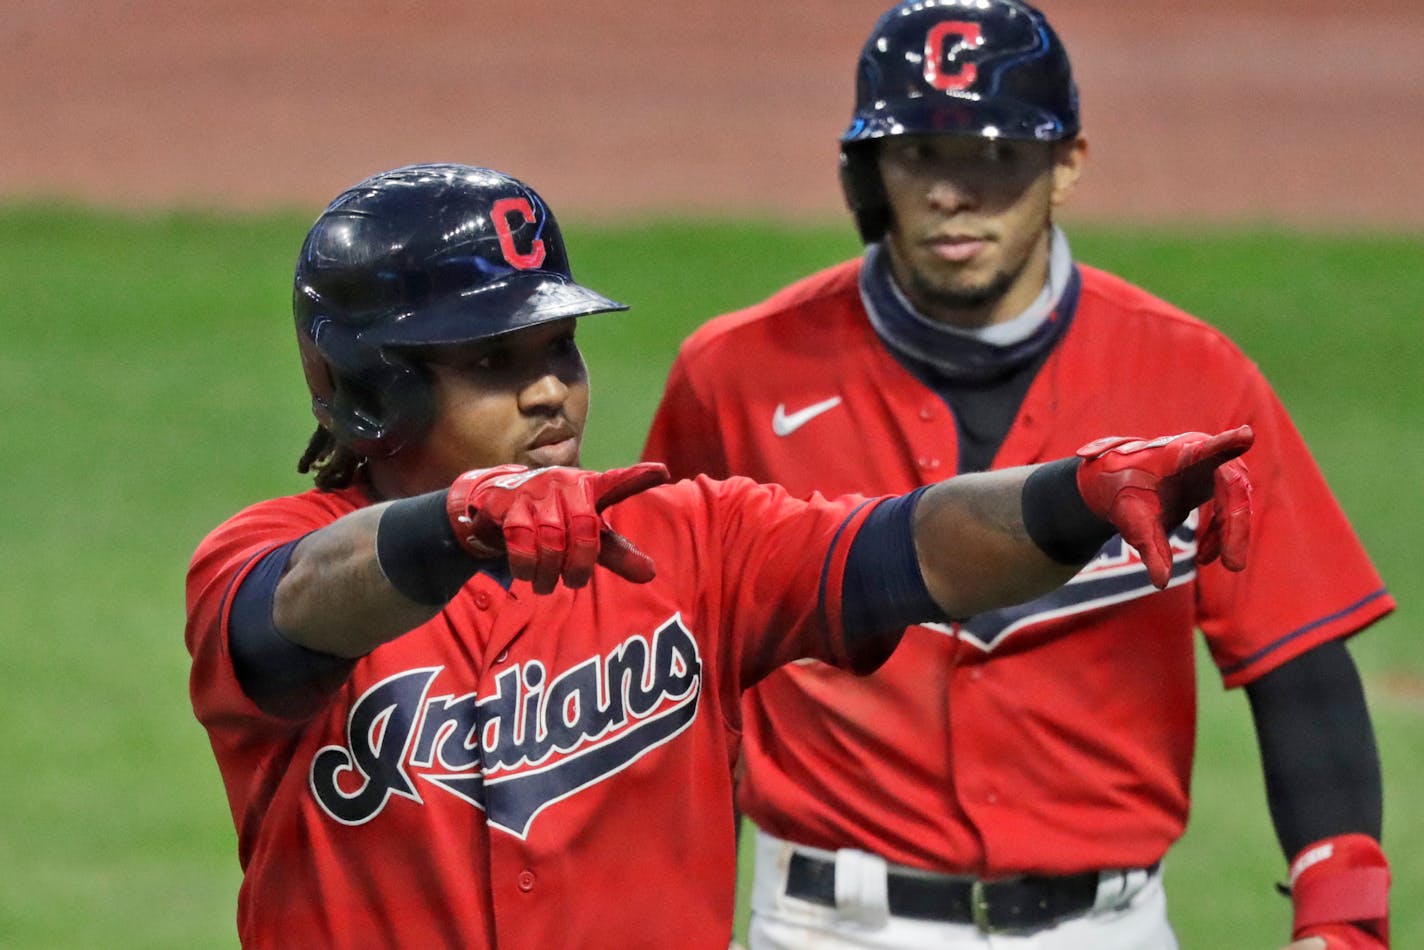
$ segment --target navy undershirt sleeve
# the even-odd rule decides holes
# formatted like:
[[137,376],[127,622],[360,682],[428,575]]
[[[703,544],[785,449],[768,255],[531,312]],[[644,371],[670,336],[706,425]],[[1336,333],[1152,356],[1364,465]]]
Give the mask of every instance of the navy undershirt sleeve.
[[1279,839],[1288,860],[1313,841],[1348,833],[1363,833],[1379,839],[1382,826],[1382,781],[1377,748],[1359,673],[1343,641],[1333,640],[1315,647],[1246,686],[1262,758],[1269,809]]
[[266,713],[288,719],[305,718],[318,710],[346,679],[356,660],[308,649],[286,638],[276,629],[272,616],[276,590],[298,541],[293,541],[266,553],[244,579],[235,594],[228,624],[229,648],[238,682],[248,697]]
[[852,542],[844,570],[842,601],[842,616],[847,646],[855,653],[857,644],[867,639],[900,634],[905,627],[913,624],[947,619],[929,593],[920,570],[913,537],[913,513],[924,487],[905,495],[884,501],[871,511]]

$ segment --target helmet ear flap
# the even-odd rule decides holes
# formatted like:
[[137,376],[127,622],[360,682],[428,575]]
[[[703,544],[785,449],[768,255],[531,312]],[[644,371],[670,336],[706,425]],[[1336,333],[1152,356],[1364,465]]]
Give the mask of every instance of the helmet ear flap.
[[855,219],[861,239],[866,244],[881,240],[891,223],[891,213],[879,169],[876,143],[872,140],[863,142],[847,142],[842,144],[840,159],[840,180],[846,202]]
[[434,417],[434,397],[428,374],[423,368],[388,349],[365,344],[350,329],[335,322],[318,318],[309,328],[298,329],[299,343],[312,395],[313,413],[340,443],[367,457],[391,455],[423,434]]
[[336,385],[327,362],[313,336],[309,325],[298,324],[297,335],[301,363],[311,396],[311,409],[319,424],[329,432],[335,430],[330,407],[335,394]]

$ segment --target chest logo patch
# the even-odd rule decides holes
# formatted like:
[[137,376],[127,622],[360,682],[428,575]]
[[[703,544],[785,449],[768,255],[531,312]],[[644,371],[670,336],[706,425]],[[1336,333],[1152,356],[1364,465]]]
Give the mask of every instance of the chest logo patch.
[[842,401],[841,396],[835,396],[810,405],[796,411],[788,413],[784,404],[780,403],[776,406],[772,421],[773,433],[779,437],[788,436],[818,416],[839,405]]
[[419,779],[484,811],[488,825],[524,840],[536,816],[547,807],[612,777],[687,729],[695,719],[703,680],[699,646],[678,615],[672,616],[649,639],[636,634],[609,651],[551,675],[537,659],[509,666],[494,677],[494,689],[486,694],[430,695],[442,667],[417,668],[390,676],[366,690],[348,711],[345,744],[325,746],[312,758],[309,788],[326,815],[345,825],[361,825],[376,817],[394,795],[422,803]]

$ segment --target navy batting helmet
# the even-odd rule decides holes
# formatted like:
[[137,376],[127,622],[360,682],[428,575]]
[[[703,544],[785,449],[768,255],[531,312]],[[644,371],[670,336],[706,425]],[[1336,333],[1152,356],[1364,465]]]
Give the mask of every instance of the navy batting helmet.
[[490,169],[451,164],[405,166],[367,179],[337,197],[311,227],[296,263],[293,306],[302,361],[316,419],[339,441],[363,455],[389,455],[419,436],[430,423],[434,409],[429,379],[410,348],[475,341],[559,319],[628,308],[574,282],[561,234],[551,210],[530,186]]
[[846,197],[864,241],[878,240],[889,225],[889,214],[872,143],[884,137],[919,134],[949,134],[1008,139],[1058,141],[1075,137],[1080,129],[1077,93],[1065,47],[1040,10],[1018,0],[909,0],[889,10],[878,20],[864,46],[858,64],[853,121],[841,137],[841,178]]

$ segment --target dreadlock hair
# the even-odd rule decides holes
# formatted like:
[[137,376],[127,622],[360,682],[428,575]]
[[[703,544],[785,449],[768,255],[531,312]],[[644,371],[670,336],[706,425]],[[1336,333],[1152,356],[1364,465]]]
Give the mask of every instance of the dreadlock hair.
[[314,472],[315,485],[319,490],[330,491],[346,488],[363,477],[366,458],[346,446],[339,443],[325,427],[319,425],[313,435],[297,466],[298,473]]

